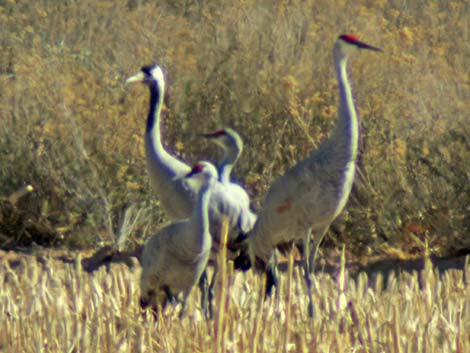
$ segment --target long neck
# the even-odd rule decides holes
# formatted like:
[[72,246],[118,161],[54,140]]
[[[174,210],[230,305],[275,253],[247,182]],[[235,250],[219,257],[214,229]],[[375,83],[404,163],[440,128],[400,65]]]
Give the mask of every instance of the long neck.
[[194,226],[199,230],[198,234],[204,234],[209,232],[209,227],[210,225],[209,220],[208,209],[211,192],[211,184],[207,183],[201,187],[195,207],[193,211],[193,219],[195,222]]
[[149,136],[151,140],[153,145],[157,151],[158,154],[159,150],[164,150],[161,140],[160,123],[160,116],[163,103],[163,93],[155,82],[150,85],[150,104],[147,121],[146,132]]
[[233,168],[238,158],[239,152],[234,150],[229,149],[225,151],[224,156],[219,166],[219,180],[223,183],[228,183],[230,182],[231,174]]
[[160,115],[163,103],[163,97],[164,93],[163,88],[154,83],[150,85],[150,105],[148,115],[146,130],[146,143],[148,166],[151,170],[152,178],[157,178],[158,184],[163,184],[159,188],[164,188],[168,181],[175,176],[180,176],[186,173],[190,170],[190,167],[169,153],[163,146],[160,128]]
[[332,140],[335,145],[331,147],[342,154],[346,160],[346,162],[356,160],[357,148],[359,136],[359,123],[354,104],[352,93],[347,74],[347,58],[342,58],[335,61],[335,66],[339,88],[339,115]]

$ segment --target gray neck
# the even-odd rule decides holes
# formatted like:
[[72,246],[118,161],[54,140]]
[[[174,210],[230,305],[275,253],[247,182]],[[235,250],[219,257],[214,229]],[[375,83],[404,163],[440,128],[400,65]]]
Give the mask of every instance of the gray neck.
[[[201,187],[198,195],[198,199],[196,203],[195,207],[193,211],[193,220],[195,220],[195,226],[198,230],[198,234],[204,234],[209,232],[209,219],[208,210],[209,202],[211,194],[211,187],[212,183],[210,181]],[[204,240],[202,239],[198,239],[198,245]]]
[[156,157],[161,159],[166,157],[168,154],[166,150],[164,149],[161,138],[160,123],[160,119],[161,111],[163,104],[164,90],[155,83],[150,84],[150,104],[148,116],[147,120],[146,133],[151,146]]
[[234,166],[238,159],[240,152],[233,149],[228,149],[224,151],[224,156],[221,162],[218,167],[219,175],[219,180],[224,183],[229,183],[231,178],[231,173]]
[[355,161],[357,154],[357,148],[359,136],[359,124],[354,104],[352,93],[347,74],[347,58],[343,58],[336,61],[335,66],[339,87],[339,114],[337,123],[331,140],[332,145],[328,146],[339,153],[338,157],[342,156],[344,158],[344,162]]
[[[145,137],[148,167],[151,171],[152,177],[157,179],[153,182],[159,185],[155,187],[161,190],[166,188],[175,183],[170,180],[175,176],[180,176],[191,169],[186,164],[170,154],[163,146],[160,127],[160,114],[163,104],[164,88],[157,85],[157,83],[153,83],[150,87],[150,107],[148,115],[146,132]],[[166,193],[171,192],[163,190],[162,192]],[[185,193],[181,194],[176,195],[180,197]],[[187,196],[182,197],[186,199]]]

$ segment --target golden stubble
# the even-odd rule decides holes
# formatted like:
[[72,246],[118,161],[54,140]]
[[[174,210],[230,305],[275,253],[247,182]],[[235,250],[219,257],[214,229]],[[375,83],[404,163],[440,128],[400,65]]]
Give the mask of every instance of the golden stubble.
[[83,351],[117,352],[350,352],[408,352],[415,351],[438,352],[464,352],[470,349],[469,324],[465,319],[470,313],[468,261],[464,270],[449,270],[439,275],[429,262],[425,263],[423,272],[392,273],[385,279],[380,273],[369,276],[365,273],[352,277],[343,263],[336,276],[317,273],[314,279],[315,318],[310,319],[307,314],[307,299],[301,268],[295,265],[292,255],[288,261],[287,272],[281,273],[279,290],[271,298],[263,299],[263,278],[252,273],[234,273],[231,262],[220,272],[215,291],[215,318],[211,322],[206,320],[199,307],[199,292],[194,290],[189,298],[187,314],[182,320],[178,319],[179,306],[167,308],[156,323],[151,315],[143,316],[138,304],[139,292],[138,286],[139,268],[132,270],[123,265],[111,265],[108,272],[104,267],[90,275],[79,266],[80,255],[75,263],[65,264],[52,255],[40,258],[30,255],[10,254],[2,258],[0,284],[0,308],[4,314],[0,317],[0,349],[6,352],[14,350],[25,352]]

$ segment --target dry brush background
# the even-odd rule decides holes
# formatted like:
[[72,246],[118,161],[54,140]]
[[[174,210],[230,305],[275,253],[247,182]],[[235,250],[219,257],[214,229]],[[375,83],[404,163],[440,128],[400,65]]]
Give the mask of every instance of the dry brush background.
[[[235,174],[249,189],[257,208],[272,180],[327,137],[336,119],[337,94],[330,50],[339,33],[350,32],[385,51],[382,55],[359,54],[350,60],[350,72],[363,132],[358,176],[346,211],[328,234],[323,248],[338,248],[343,242],[354,257],[377,255],[406,258],[428,251],[437,255],[452,256],[470,249],[470,125],[470,5],[469,1],[321,0],[291,1],[106,1],[0,0],[0,117],[0,195],[6,197],[28,182],[37,190],[16,203],[22,217],[12,217],[5,202],[1,202],[0,242],[3,248],[49,243],[81,248],[113,243],[118,235],[126,234],[131,242],[141,242],[166,221],[146,177],[143,140],[148,94],[143,87],[125,87],[123,81],[145,64],[156,62],[166,68],[168,85],[163,125],[166,144],[187,162],[217,156],[212,145],[199,141],[195,134],[231,125],[243,135],[246,147]],[[350,281],[346,295],[358,317],[351,320],[351,308],[338,315],[332,307],[340,291],[332,279],[319,277],[316,301],[321,309],[311,328],[303,313],[303,297],[295,295],[291,303],[291,322],[285,322],[285,287],[274,305],[259,305],[259,280],[250,273],[245,281],[247,288],[234,286],[227,312],[227,351],[253,351],[252,333],[257,332],[261,338],[259,351],[283,351],[281,332],[290,332],[288,350],[347,351],[364,347],[365,351],[469,351],[468,326],[468,285],[461,272],[432,277],[432,290],[418,291],[417,274],[395,281],[385,290]],[[213,351],[214,325],[195,319],[142,324],[136,305],[135,274],[120,268],[88,276],[70,265],[23,260],[24,268],[4,271],[0,305],[12,315],[2,317],[0,347],[23,347],[25,351],[97,351],[137,351],[151,346],[162,351],[182,351],[183,338],[194,337],[185,348],[189,351]],[[293,294],[304,290],[295,268]],[[99,326],[104,336],[97,341],[87,336]]]

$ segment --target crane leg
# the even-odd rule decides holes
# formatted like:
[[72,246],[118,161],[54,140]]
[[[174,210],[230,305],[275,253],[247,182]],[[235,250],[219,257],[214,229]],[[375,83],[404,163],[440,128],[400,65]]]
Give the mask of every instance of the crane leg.
[[304,278],[307,286],[308,300],[309,298],[308,309],[308,314],[310,318],[313,318],[314,314],[313,300],[312,293],[312,282],[310,276],[311,271],[310,254],[310,245],[311,239],[310,241],[311,233],[311,228],[308,229],[306,240],[305,238],[304,251],[305,249],[303,265],[304,269]]
[[279,282],[278,277],[277,269],[278,261],[277,253],[275,252],[272,256],[266,269],[265,295],[265,299],[266,298],[271,296],[273,287],[277,287]]
[[217,265],[214,265],[214,271],[208,290],[208,306],[209,312],[208,310],[209,316],[209,318],[212,319],[213,317],[213,302],[214,292],[214,288],[216,281],[218,273],[218,269]]
[[208,312],[209,282],[208,284],[207,266],[206,268],[201,275],[199,281],[198,285],[201,293],[201,307],[206,319],[210,317],[207,315],[212,315]]
[[[313,244],[312,248],[304,255],[309,257],[310,267],[310,273],[314,273],[316,264],[317,257],[320,245],[325,236],[329,226],[327,226],[320,234],[319,232],[320,236],[317,239],[313,238]],[[313,232],[309,231],[309,232],[309,237],[311,237]],[[312,237],[315,237],[314,233]]]
[[162,310],[166,308],[166,307],[169,303],[173,305],[174,307],[177,303],[177,299],[171,292],[168,286],[164,286],[163,289],[165,293],[166,297],[163,302]]
[[181,310],[179,314],[179,318],[180,320],[184,317],[186,309],[187,299],[190,293],[190,290],[184,292],[183,297]]
[[[167,286],[164,286],[160,289],[164,292],[164,296],[159,298],[160,305],[154,303],[151,308],[151,310],[153,317],[155,321],[158,321],[159,316],[160,312],[162,315],[164,311],[169,303],[174,304],[176,300],[176,299]],[[142,302],[141,300],[141,306],[145,307]]]

